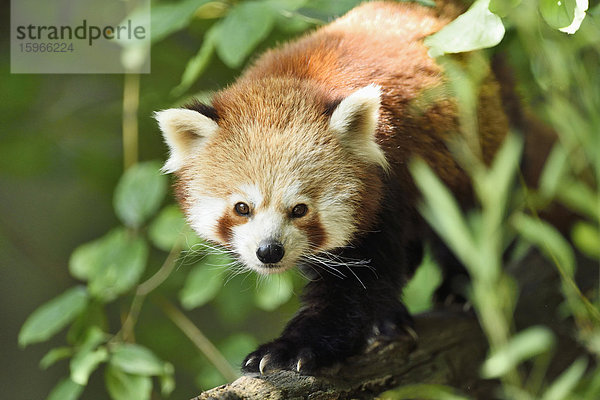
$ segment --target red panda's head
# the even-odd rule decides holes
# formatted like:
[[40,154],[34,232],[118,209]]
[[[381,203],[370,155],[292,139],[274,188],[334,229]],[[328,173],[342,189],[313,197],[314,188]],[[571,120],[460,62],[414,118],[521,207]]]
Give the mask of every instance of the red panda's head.
[[195,104],[187,108],[162,110],[155,115],[171,153],[163,171],[176,173],[179,179],[180,199],[190,224],[201,237],[218,243],[234,251],[243,265],[262,273],[271,273],[285,270],[318,253],[347,245],[372,221],[381,196],[381,169],[387,169],[388,165],[383,152],[375,141],[380,101],[380,89],[371,84],[335,102],[327,101],[313,88],[299,81],[268,79],[261,82],[234,86],[213,98],[213,106]]

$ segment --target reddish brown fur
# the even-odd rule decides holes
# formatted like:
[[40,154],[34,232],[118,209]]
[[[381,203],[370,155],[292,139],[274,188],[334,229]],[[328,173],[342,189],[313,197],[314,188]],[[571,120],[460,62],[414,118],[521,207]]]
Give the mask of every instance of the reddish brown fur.
[[[415,113],[411,108],[425,90],[445,84],[440,66],[428,56],[421,39],[438,30],[459,14],[461,8],[448,4],[438,9],[422,7],[415,4],[369,3],[298,41],[264,54],[233,86],[218,94],[214,101],[223,131],[238,132],[241,125],[257,122],[262,126],[271,126],[275,130],[285,130],[287,121],[300,118],[305,119],[325,133],[330,104],[350,94],[358,88],[374,83],[382,86],[382,105],[376,137],[394,171],[394,184],[407,194],[415,192],[406,163],[415,156],[423,157],[444,181],[458,193],[468,192],[468,180],[447,148],[447,142],[459,129],[456,106],[448,96],[436,99],[423,112]],[[489,160],[507,131],[508,123],[500,105],[498,86],[491,78],[481,88],[479,114],[480,138],[484,159]],[[377,168],[352,159],[353,168],[351,174],[366,184],[361,195],[361,204],[356,217],[360,221],[360,228],[365,230],[374,225],[383,187]],[[323,133],[320,143],[313,143],[328,153],[334,155],[335,140]],[[223,148],[223,140],[235,147],[237,139],[224,136],[219,144]],[[377,35],[369,32],[375,20],[377,24]],[[315,182],[315,192],[325,182]],[[239,180],[239,176],[231,176],[232,181]]]
[[231,211],[220,218],[217,223],[217,233],[220,238],[226,243],[230,242],[232,235],[232,229],[235,225],[240,224],[245,222],[245,217],[238,216],[234,216]]
[[299,228],[304,231],[307,236],[311,248],[316,249],[321,248],[326,241],[327,237],[326,231],[320,221],[317,215],[312,215],[307,218],[298,219],[296,223]]

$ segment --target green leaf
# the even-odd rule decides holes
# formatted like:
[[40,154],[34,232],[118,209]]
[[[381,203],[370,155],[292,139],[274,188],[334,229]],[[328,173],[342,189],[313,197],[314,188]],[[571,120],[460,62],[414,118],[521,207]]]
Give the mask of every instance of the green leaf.
[[281,14],[277,14],[275,25],[277,30],[286,34],[292,35],[301,33],[315,26],[315,22],[312,22],[305,17],[300,15],[296,13],[288,14],[283,14],[279,13]]
[[[579,392],[581,395],[581,400],[597,400],[600,396],[600,368],[596,366],[595,368],[589,371],[589,379],[587,380],[587,384],[583,385],[583,386]],[[598,354],[598,345],[596,348],[591,350]]]
[[86,385],[90,376],[102,362],[105,362],[108,358],[108,353],[105,347],[101,347],[93,351],[83,353],[79,356],[74,357],[71,362],[71,379],[75,382],[82,385]]
[[586,183],[574,180],[569,182],[565,183],[560,191],[557,192],[557,197],[561,203],[565,204],[569,208],[585,215],[600,223],[600,208],[598,205],[600,201],[599,194],[594,192]]
[[71,273],[78,278],[87,280],[90,294],[99,299],[106,301],[110,301],[133,287],[138,281],[145,268],[148,254],[148,246],[144,239],[133,235],[121,228],[117,228],[101,238],[83,245],[76,249],[71,258],[69,266]]
[[106,386],[112,400],[149,400],[150,398],[152,387],[151,377],[128,374],[109,364],[105,371],[105,380]]
[[151,41],[154,43],[162,39],[170,34],[187,26],[198,8],[213,0],[184,0],[180,2],[156,3],[152,3],[151,24]]
[[575,256],[570,245],[562,235],[552,226],[546,222],[529,216],[524,214],[518,214],[513,217],[512,221],[513,225],[524,239],[535,245],[559,265],[556,266],[568,277],[572,279],[575,268]]
[[219,267],[223,267],[232,262],[230,258],[225,255],[208,254],[192,270],[186,280],[185,285],[178,295],[183,306],[187,309],[198,307],[205,304],[214,298],[223,286],[223,275]]
[[311,19],[325,23],[336,17],[338,17],[344,14],[351,9],[363,2],[363,0],[345,0],[329,1],[325,2],[321,0],[308,0],[302,8],[298,10],[299,14]]
[[[409,167],[419,189],[423,195],[424,202],[420,207],[421,213],[434,229],[444,240],[461,261],[468,267],[479,265],[479,255],[467,223],[463,216],[459,206],[452,194],[426,163],[421,160],[415,160]],[[472,267],[470,271],[473,275],[481,272]]]
[[75,249],[71,255],[69,262],[69,270],[72,276],[81,280],[87,280],[93,273],[93,271],[102,256],[102,252],[101,239],[96,239],[98,240],[81,245]]
[[469,398],[457,394],[455,389],[446,386],[434,384],[413,384],[402,386],[390,391],[382,393],[377,399],[384,400],[418,399],[429,400],[466,400]]
[[239,3],[234,7],[220,25],[219,33],[216,44],[216,49],[219,56],[230,68],[239,68],[252,51],[270,32],[274,24],[276,15],[273,10],[267,3],[255,1]]
[[555,195],[563,180],[564,179],[567,167],[568,155],[563,145],[557,142],[553,147],[545,163],[539,182],[539,188],[542,195],[551,200]]
[[497,228],[499,230],[503,220],[504,213],[512,185],[514,179],[519,166],[523,147],[523,141],[519,136],[513,135],[509,135],[505,139],[501,147],[495,156],[493,163],[487,171],[477,174],[475,180],[475,187],[479,198],[483,201],[486,214],[486,223]]
[[259,345],[257,341],[253,336],[243,333],[237,333],[225,339],[219,346],[219,349],[231,365],[241,365],[245,357]]
[[286,303],[291,297],[293,293],[293,285],[288,275],[269,275],[264,281],[259,283],[258,288],[255,294],[255,304],[260,308],[267,311],[271,311]]
[[585,359],[579,358],[564,372],[557,378],[553,382],[546,390],[541,400],[557,400],[568,399],[581,380],[585,372],[588,363]]
[[[275,22],[277,30],[290,34],[297,34],[306,30],[314,26],[319,21],[312,21],[296,11],[307,3],[307,0],[287,0],[283,1],[279,0],[268,0],[269,5],[276,11],[276,22]],[[322,6],[329,3],[322,3]]]
[[[275,10],[279,12],[290,12],[295,11],[302,7],[306,5],[309,0],[265,0],[264,2],[266,3]],[[325,6],[323,3],[321,6]]]
[[426,253],[422,263],[417,269],[413,277],[403,289],[402,292],[404,302],[411,314],[415,314],[426,311],[432,308],[433,304],[432,298],[435,291],[442,280],[442,275],[439,267],[433,259],[429,251]]
[[174,205],[169,205],[163,209],[149,227],[148,235],[152,243],[158,248],[165,251],[170,251],[172,248],[180,238],[186,225],[184,218],[179,208]]
[[579,221],[574,226],[571,233],[572,239],[576,247],[583,253],[591,257],[600,258],[600,231],[597,225],[593,225],[587,222]]
[[491,0],[489,6],[489,10],[493,13],[499,16],[504,17],[513,9],[517,7],[521,2],[521,0]]
[[220,372],[213,367],[205,366],[199,370],[196,376],[196,385],[204,390],[207,390],[214,387],[222,385],[227,383],[227,380],[222,376]]
[[220,24],[214,24],[205,35],[201,46],[197,54],[189,60],[182,75],[180,84],[173,89],[173,95],[178,96],[182,94],[194,84],[208,66],[215,50],[217,39],[219,34]]
[[92,327],[87,330],[83,343],[79,347],[77,352],[71,360],[70,365],[71,379],[75,382],[82,385],[86,385],[91,374],[98,366],[101,363],[107,360],[108,353],[105,347],[97,347],[107,340],[109,336],[96,327]]
[[517,367],[522,362],[550,350],[555,345],[555,338],[551,331],[545,327],[539,326],[534,326],[521,331],[511,338],[509,342],[502,347],[496,350],[484,363],[482,367],[482,376],[487,379],[498,378]]
[[434,58],[447,53],[458,53],[471,51],[496,46],[502,39],[505,32],[504,26],[500,18],[496,15],[489,11],[488,7],[490,0],[477,0],[465,13],[461,15],[438,32],[426,38],[424,43],[429,49],[428,54]]
[[159,172],[161,167],[159,162],[153,161],[136,164],[128,169],[121,178],[116,188],[113,201],[116,213],[123,223],[129,227],[138,228],[149,217],[157,211],[166,193],[167,187],[167,178]]
[[[518,136],[512,134],[506,137],[501,147],[498,151],[489,170],[485,179],[492,187],[487,187],[486,196],[492,196],[495,191],[495,197],[506,198],[511,187],[511,183],[518,169],[521,158],[521,154],[523,149],[523,140]],[[499,203],[504,203],[504,200]]]
[[165,363],[165,367],[163,373],[159,377],[161,389],[161,393],[164,398],[168,397],[172,393],[175,388],[174,371],[173,365],[169,363]]
[[[220,318],[225,322],[237,326],[247,319],[255,308],[254,303],[254,291],[248,290],[248,278],[249,277],[240,275],[236,277],[228,278],[226,284],[220,289],[219,294],[214,300],[214,304],[218,309]],[[247,275],[250,275],[250,280],[256,279],[256,275],[248,270]]]
[[90,301],[83,311],[75,320],[72,324],[67,333],[67,343],[74,345],[79,345],[84,342],[91,328],[94,327],[103,332],[109,331],[107,317],[105,313],[106,311],[103,304],[97,301]]
[[52,390],[50,394],[48,395],[47,400],[75,400],[79,398],[85,387],[74,382],[70,378],[65,378],[58,383]]
[[59,361],[71,357],[73,354],[73,349],[69,347],[59,347],[50,350],[40,361],[40,366],[42,369],[46,369],[54,364]]
[[104,256],[104,263],[96,269],[96,273],[89,281],[89,289],[91,294],[106,301],[110,301],[114,299],[119,295],[126,292],[135,286],[138,282],[145,268],[148,254],[148,247],[146,242],[141,238],[136,238],[129,236],[127,232],[117,230],[107,243],[111,244]]
[[540,0],[539,5],[540,12],[545,21],[552,27],[556,29],[564,28],[568,26],[573,22],[575,15],[576,0]]
[[69,289],[57,297],[42,305],[31,314],[22,326],[18,339],[20,346],[25,346],[29,344],[47,340],[71,322],[85,307],[88,301],[88,295],[86,289],[80,286]]
[[124,372],[136,375],[151,376],[155,376],[163,374],[165,370],[165,363],[157,357],[154,353],[144,346],[133,344],[123,343],[116,347],[112,352],[110,360],[110,364],[115,367]]

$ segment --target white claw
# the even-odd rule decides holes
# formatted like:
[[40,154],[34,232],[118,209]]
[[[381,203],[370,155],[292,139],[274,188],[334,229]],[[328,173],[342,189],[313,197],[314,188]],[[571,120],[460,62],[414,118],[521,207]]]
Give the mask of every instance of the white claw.
[[250,365],[253,361],[254,363],[255,357],[253,357],[249,359],[248,360],[245,365],[246,367]]
[[467,312],[471,310],[472,309],[472,305],[470,301],[468,301],[464,303],[462,308],[463,312]]
[[268,356],[270,355],[265,355],[261,360],[259,364],[259,371],[261,375],[264,374],[264,370],[267,363],[270,357]]
[[418,341],[418,335],[414,329],[409,326],[405,326],[404,328],[406,332],[410,335],[412,339],[416,342]]
[[300,359],[298,359],[296,368],[297,372],[300,372],[301,370],[302,364],[302,360]]

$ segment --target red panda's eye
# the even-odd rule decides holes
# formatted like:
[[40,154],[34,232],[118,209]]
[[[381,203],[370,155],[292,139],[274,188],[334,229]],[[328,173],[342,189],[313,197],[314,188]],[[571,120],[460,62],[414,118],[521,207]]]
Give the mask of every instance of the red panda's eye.
[[237,202],[239,203],[235,204],[235,210],[239,215],[244,216],[248,216],[250,212],[250,208],[249,207],[246,203],[241,202]]
[[305,216],[308,211],[308,207],[304,204],[298,204],[292,209],[291,216],[294,218],[299,218]]

